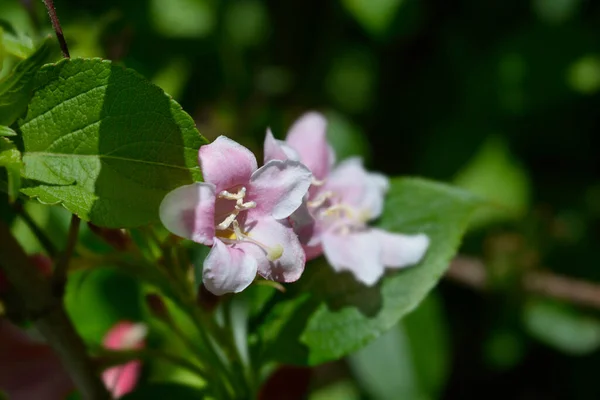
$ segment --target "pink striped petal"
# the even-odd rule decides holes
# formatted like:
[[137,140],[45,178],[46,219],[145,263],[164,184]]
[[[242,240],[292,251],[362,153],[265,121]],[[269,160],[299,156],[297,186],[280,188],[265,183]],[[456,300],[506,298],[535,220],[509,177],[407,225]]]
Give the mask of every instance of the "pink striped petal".
[[245,147],[234,141],[224,136],[220,136],[210,144],[202,146],[199,151],[199,159],[204,181],[216,185],[216,193],[242,185],[246,185],[252,174],[257,168],[257,162],[255,157],[252,152]]

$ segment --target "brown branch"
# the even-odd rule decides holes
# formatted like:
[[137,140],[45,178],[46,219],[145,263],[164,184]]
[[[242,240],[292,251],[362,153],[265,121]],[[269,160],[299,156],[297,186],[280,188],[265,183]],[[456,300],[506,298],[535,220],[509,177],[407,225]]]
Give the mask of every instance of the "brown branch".
[[62,53],[64,58],[70,58],[70,56],[66,41],[54,6],[53,0],[43,0],[46,7],[58,40],[61,48]]
[[[545,271],[539,270],[524,273],[521,281],[522,289],[528,293],[560,300],[577,305],[593,308],[600,309],[600,284],[593,283]],[[483,291],[488,289],[488,274],[484,263],[477,258],[462,256],[458,256],[452,261],[446,274],[446,278],[472,288]]]
[[60,357],[63,364],[75,384],[85,399],[98,400],[110,399],[109,395],[98,375],[94,365],[87,355],[85,345],[75,330],[66,313],[61,299],[55,296],[48,281],[34,265],[32,265],[23,249],[10,232],[9,228],[4,222],[0,221],[0,266],[3,270],[9,282],[21,300],[24,311]]
[[66,279],[69,263],[77,243],[80,225],[80,218],[73,214],[71,218],[66,247],[56,263],[53,274],[52,283],[54,292],[57,297],[61,298],[64,293],[64,289],[66,284]]

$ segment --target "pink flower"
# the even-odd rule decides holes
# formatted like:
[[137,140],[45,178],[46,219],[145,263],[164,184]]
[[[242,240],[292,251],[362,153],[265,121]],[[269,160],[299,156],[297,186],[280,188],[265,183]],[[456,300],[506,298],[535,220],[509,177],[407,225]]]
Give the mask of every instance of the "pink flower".
[[292,217],[294,227],[300,238],[308,259],[313,258],[323,253],[330,264],[336,271],[349,270],[360,281],[369,286],[375,284],[384,273],[385,267],[398,268],[414,264],[420,261],[429,245],[429,239],[425,234],[409,235],[393,233],[367,226],[368,222],[379,217],[383,211],[384,198],[390,184],[386,176],[365,171],[361,158],[351,158],[342,162],[333,169],[334,154],[326,139],[326,119],[320,114],[313,112],[301,116],[290,129],[285,141],[278,141],[269,130],[265,140],[265,161],[289,159],[301,161],[314,173],[313,184],[304,204]]
[[199,159],[205,182],[180,187],[169,193],[160,205],[160,218],[167,229],[178,235],[212,247],[204,263],[203,280],[208,290],[217,295],[232,292],[240,292],[252,283],[257,273],[268,279],[283,282],[296,281],[304,270],[305,256],[299,241],[287,218],[301,205],[311,183],[311,172],[296,160],[271,160],[258,170],[256,159],[248,149],[222,135],[212,143],[201,147],[199,153]]
[[[106,334],[103,343],[105,348],[113,350],[125,350],[140,349],[144,347],[144,339],[148,330],[145,325],[128,322],[124,321],[117,324]],[[114,398],[119,398],[132,391],[135,387],[139,378],[141,367],[141,361],[135,360],[122,365],[109,368],[103,372],[102,377],[105,385]]]
[[55,400],[64,399],[73,389],[72,381],[62,366],[61,362],[50,347],[41,340],[37,340],[5,319],[0,317],[0,391],[4,391],[10,400],[21,400],[42,399]]

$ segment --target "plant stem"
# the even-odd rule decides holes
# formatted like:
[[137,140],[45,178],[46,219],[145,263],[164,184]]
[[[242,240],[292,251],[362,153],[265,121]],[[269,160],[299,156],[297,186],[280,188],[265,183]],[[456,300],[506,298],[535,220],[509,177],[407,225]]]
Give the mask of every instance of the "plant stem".
[[13,206],[15,211],[23,220],[39,241],[42,246],[47,253],[50,258],[54,258],[58,252],[56,248],[47,235],[43,232],[25,209],[24,210],[23,204],[17,202]]
[[62,297],[66,283],[66,279],[69,263],[77,243],[81,219],[73,214],[71,218],[66,247],[56,263],[52,280],[52,286],[59,298]]
[[0,220],[0,266],[22,302],[24,311],[59,356],[64,366],[84,398],[92,400],[102,400],[111,398],[97,374],[92,362],[87,356],[85,345],[76,332],[64,309],[61,299],[56,297],[47,281],[36,267],[30,263],[27,255],[13,236],[5,223]]
[[61,48],[62,53],[64,58],[70,58],[70,56],[66,41],[64,37],[63,33],[54,5],[53,0],[43,0],[46,7],[54,29]]

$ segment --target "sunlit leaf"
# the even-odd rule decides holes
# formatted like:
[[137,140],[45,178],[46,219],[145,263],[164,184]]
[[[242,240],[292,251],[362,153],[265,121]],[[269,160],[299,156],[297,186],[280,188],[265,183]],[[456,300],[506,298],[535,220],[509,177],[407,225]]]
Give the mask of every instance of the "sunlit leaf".
[[26,116],[19,124],[24,143],[24,177],[30,181],[21,191],[46,203],[61,203],[70,211],[100,226],[113,227],[134,227],[158,220],[158,207],[165,195],[174,188],[200,179],[197,155],[198,148],[206,142],[199,134],[192,119],[160,89],[135,72],[98,59],[70,59],[42,68],[36,78],[35,92]]
[[31,56],[17,64],[11,74],[0,81],[0,125],[11,125],[20,116],[25,112],[28,103],[31,97],[35,74],[44,63],[48,62],[52,52],[51,45],[51,39],[47,38]]

